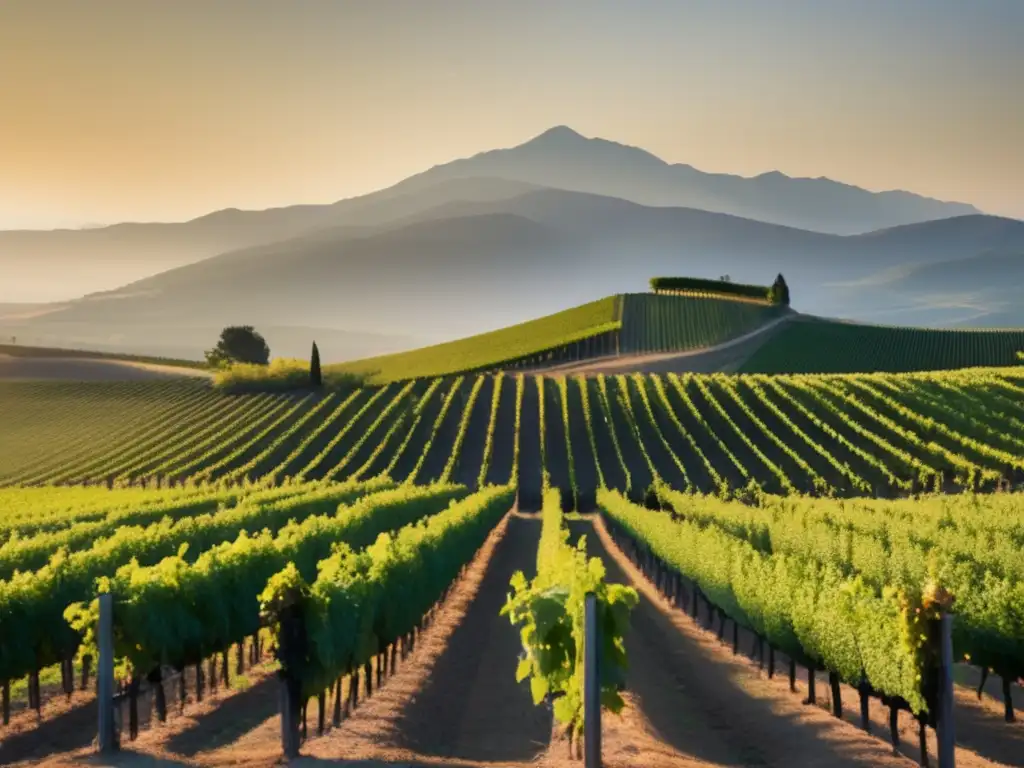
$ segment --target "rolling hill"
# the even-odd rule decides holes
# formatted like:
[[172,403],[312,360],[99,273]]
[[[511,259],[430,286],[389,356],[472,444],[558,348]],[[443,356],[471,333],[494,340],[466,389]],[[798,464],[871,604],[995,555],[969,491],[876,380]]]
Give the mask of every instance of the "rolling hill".
[[371,233],[375,228],[452,200],[487,200],[519,194],[534,187],[528,184],[502,179],[460,179],[440,182],[415,196],[394,188],[326,205],[299,205],[256,211],[224,209],[181,223],[127,223],[91,229],[42,231],[0,231],[0,267],[7,275],[0,301],[51,301],[55,296],[62,299],[108,290],[146,277],[232,251],[279,242],[323,229],[350,228],[350,234]]
[[[0,321],[0,335],[40,336],[50,346],[67,345],[66,337],[101,339],[104,345],[161,355],[196,357],[225,324],[248,323],[263,327],[340,329],[355,336],[349,345],[337,329],[326,359],[336,361],[397,351],[417,345],[398,341],[415,334],[419,344],[464,337],[474,332],[499,328],[612,294],[643,290],[650,275],[682,273],[712,278],[726,272],[738,280],[764,284],[781,271],[790,283],[795,307],[806,313],[836,314],[857,306],[862,294],[841,283],[866,278],[894,265],[924,264],[969,257],[986,248],[1024,249],[1024,222],[974,215],[853,236],[828,235],[688,208],[651,207],[601,195],[546,189],[514,190],[503,183],[480,179],[447,189],[490,189],[491,200],[472,202],[446,200],[405,214],[394,225],[334,226],[272,244],[236,250],[56,307],[52,312],[17,321]],[[279,340],[273,353],[284,356],[306,356],[312,335]],[[377,349],[368,344],[374,334],[385,337]]]
[[370,380],[379,383],[488,370],[541,369],[583,361],[708,348],[755,330],[790,312],[784,307],[719,298],[691,297],[638,293],[615,295],[523,323],[453,341],[395,354],[327,366],[326,372],[352,372],[370,375]]
[[[794,312],[788,307],[724,297],[634,293],[620,294],[509,327],[411,351],[328,366],[327,371],[368,374],[374,383],[489,371],[527,370],[540,373],[663,372],[738,371],[770,374],[908,372],[1019,365],[1018,352],[1024,352],[1024,329],[946,329],[876,325],[834,320]],[[740,346],[728,355],[716,354],[717,347]]]
[[880,320],[910,324],[930,324],[929,318],[939,316],[943,324],[966,327],[1024,327],[1024,311],[1019,306],[1019,297],[1024,284],[1024,250],[992,249],[970,257],[893,268],[853,283],[846,288],[850,298],[860,306],[861,312],[873,314]]
[[942,329],[873,325],[829,320],[815,317],[800,317],[765,342],[739,369],[744,373],[843,373],[900,372],[950,370],[984,366],[1014,366],[1019,364],[1018,352],[1024,351],[1024,329]]

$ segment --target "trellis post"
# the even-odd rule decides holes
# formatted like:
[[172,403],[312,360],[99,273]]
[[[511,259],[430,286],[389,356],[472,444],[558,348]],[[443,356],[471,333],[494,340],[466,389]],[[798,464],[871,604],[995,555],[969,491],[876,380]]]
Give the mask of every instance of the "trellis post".
[[117,750],[117,741],[115,735],[113,701],[114,689],[113,660],[113,596],[109,593],[99,594],[99,624],[97,634],[99,653],[97,675],[98,727],[98,741],[99,751],[105,755]]
[[937,733],[939,768],[955,768],[955,759],[954,698],[953,671],[954,667],[952,637],[953,614],[944,611],[939,621],[940,643],[939,688],[937,722]]
[[591,592],[585,595],[585,613],[584,678],[584,732],[585,768],[601,768],[601,703],[600,698],[599,655],[600,639],[598,633],[598,609],[596,595]]

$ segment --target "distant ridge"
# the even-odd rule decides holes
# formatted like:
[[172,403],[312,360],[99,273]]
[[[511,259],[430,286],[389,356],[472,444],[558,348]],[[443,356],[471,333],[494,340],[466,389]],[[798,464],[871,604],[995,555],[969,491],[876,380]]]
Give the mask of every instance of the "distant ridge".
[[[607,196],[532,186],[524,193],[522,183],[480,178],[441,181],[418,195],[411,192],[361,202],[360,209],[335,218],[336,223],[271,243],[236,249],[51,308],[34,308],[32,317],[0,322],[0,334],[45,337],[51,346],[144,333],[150,344],[173,356],[199,356],[222,326],[234,323],[273,327],[346,329],[352,342],[332,344],[331,360],[345,360],[399,351],[395,338],[415,336],[426,342],[439,342],[511,325],[601,296],[643,290],[652,275],[682,273],[710,279],[728,273],[738,282],[770,283],[780,271],[785,275],[797,310],[873,319],[893,303],[872,301],[882,294],[852,284],[891,268],[968,258],[988,249],[1024,251],[1024,222],[974,215],[853,236],[830,235],[690,208],[653,207]],[[305,357],[311,340],[291,333],[276,342],[276,353]],[[949,314],[932,313],[929,324],[949,323]],[[959,321],[967,315],[959,310],[950,320]],[[467,189],[474,191],[469,202],[461,194]]]
[[492,150],[443,164],[411,178],[397,186],[435,183],[440,177],[493,176],[551,187],[618,197],[646,205],[689,207],[831,234],[855,234],[905,224],[982,212],[967,203],[941,201],[902,190],[874,192],[823,177],[798,179],[774,170],[752,177],[705,172],[686,164],[670,164],[644,149],[601,138],[588,138],[566,125],[555,126],[516,147]]
[[226,208],[183,223],[126,223],[90,230],[0,232],[0,302],[31,302],[2,312],[0,335],[40,338],[52,346],[101,343],[133,351],[142,344],[175,356],[199,356],[224,324],[243,323],[277,329],[275,352],[304,357],[309,349],[308,329],[333,330],[330,359],[341,360],[400,351],[411,337],[429,344],[510,325],[602,296],[644,289],[650,275],[682,273],[711,279],[728,272],[739,282],[769,281],[784,272],[800,311],[941,325],[1008,311],[1003,297],[928,297],[925,309],[911,289],[875,290],[855,283],[878,274],[903,274],[909,266],[974,257],[986,251],[1024,251],[1024,222],[983,215],[969,205],[941,202],[902,191],[875,193],[826,179],[794,179],[774,170],[749,178],[703,172],[685,164],[670,164],[643,149],[584,135],[562,124],[511,148],[492,150],[432,168],[384,190],[326,205],[298,205],[254,211]]

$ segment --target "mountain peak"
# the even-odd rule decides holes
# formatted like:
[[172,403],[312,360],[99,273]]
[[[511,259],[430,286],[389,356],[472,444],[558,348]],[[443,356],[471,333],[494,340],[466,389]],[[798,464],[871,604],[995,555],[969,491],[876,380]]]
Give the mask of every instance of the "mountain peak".
[[532,141],[537,142],[557,142],[581,140],[588,140],[584,136],[566,125],[557,125],[547,130],[535,137]]

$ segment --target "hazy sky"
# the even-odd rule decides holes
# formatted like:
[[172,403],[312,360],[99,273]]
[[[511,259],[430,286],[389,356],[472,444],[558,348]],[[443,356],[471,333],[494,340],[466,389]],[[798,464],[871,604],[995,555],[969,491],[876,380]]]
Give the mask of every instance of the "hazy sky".
[[625,2],[621,0],[426,0],[343,2],[0,0],[0,228],[41,227],[134,220],[181,220],[224,207],[259,208],[303,202],[326,202],[381,188],[435,164],[491,148],[515,145],[555,124],[645,148],[669,161],[690,163],[701,169],[752,175],[776,168],[792,175],[830,177],[874,189],[897,188],[974,203],[988,212],[1024,216],[1024,0],[786,0]]

